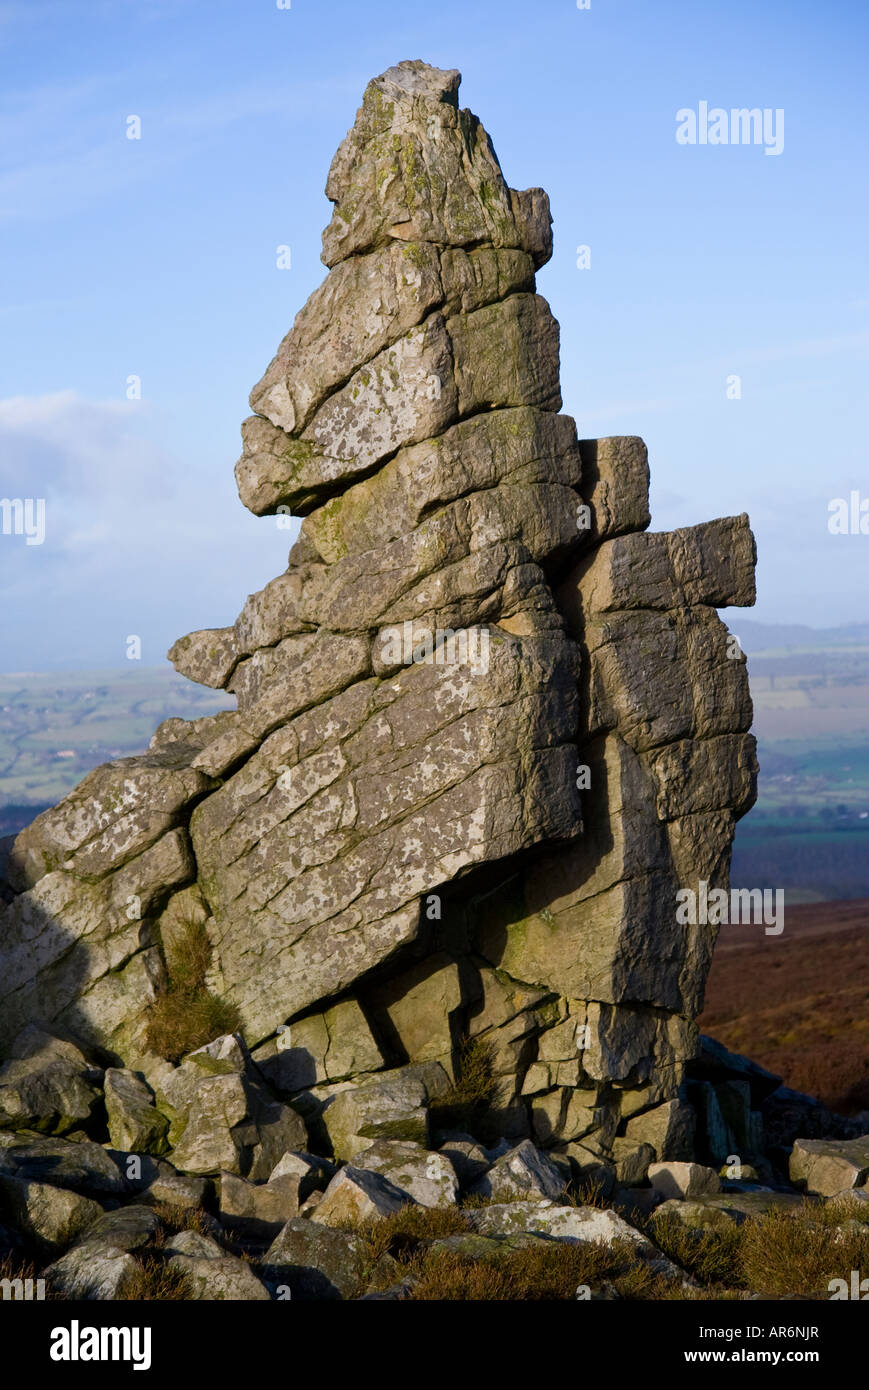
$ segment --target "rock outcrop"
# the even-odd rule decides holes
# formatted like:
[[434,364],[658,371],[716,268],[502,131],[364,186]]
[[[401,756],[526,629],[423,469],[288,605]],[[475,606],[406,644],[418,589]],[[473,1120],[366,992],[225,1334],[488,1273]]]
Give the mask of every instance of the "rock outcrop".
[[[557,324],[534,282],[552,247],[547,195],[508,188],[483,126],[457,103],[459,76],[411,61],[373,80],[327,178],[334,210],[322,242],[327,278],[303,307],[253,394],[236,473],[241,501],[259,516],[289,511],[304,518],[285,573],[247,600],[234,626],[184,636],[169,653],[179,672],[237,697],[237,711],[160,725],[146,754],[104,765],[18,836],[9,864],[13,896],[0,921],[0,1046],[36,1019],[103,1058],[110,1118],[120,1137],[145,1133],[185,1171],[265,1178],[282,1152],[305,1148],[300,1114],[335,1156],[361,1164],[341,1201],[372,1201],[394,1172],[364,1166],[379,1141],[430,1142],[429,1107],[467,1097],[469,1057],[487,1078],[474,1103],[490,1136],[638,1174],[653,1160],[693,1157],[679,1096],[717,928],[679,923],[675,894],[700,883],[726,888],[734,823],[754,802],[756,766],[745,664],[715,608],[753,603],[755,547],[745,515],[665,534],[649,532],[647,451],[637,437],[578,441],[574,421],[560,412]],[[157,1052],[149,1013],[172,986],[173,960],[191,923],[208,938],[207,988],[231,1009],[253,1059],[200,1052],[176,1068]],[[48,1058],[39,1085],[52,1093],[48,1130],[60,1136],[89,1113],[94,1091],[74,1059]],[[23,1116],[35,1103],[10,1059],[0,1104]],[[515,1157],[485,1179],[494,1193],[523,1182]]]

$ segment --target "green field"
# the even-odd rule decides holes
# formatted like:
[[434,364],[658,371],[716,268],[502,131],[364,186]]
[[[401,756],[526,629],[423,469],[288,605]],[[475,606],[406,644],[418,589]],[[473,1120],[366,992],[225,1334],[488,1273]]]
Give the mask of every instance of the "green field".
[[40,810],[62,798],[90,770],[103,762],[144,751],[157,725],[168,717],[195,718],[235,706],[232,697],[198,686],[168,668],[145,668],[139,670],[8,674],[0,675],[0,835],[16,832]]
[[869,642],[865,628],[843,629],[825,634],[794,630],[798,640],[787,643],[787,628],[775,633],[776,645],[763,646],[761,626],[745,624],[753,639],[746,642],[760,767],[757,805],[737,827],[732,876],[738,887],[783,887],[790,901],[811,901],[869,896]]

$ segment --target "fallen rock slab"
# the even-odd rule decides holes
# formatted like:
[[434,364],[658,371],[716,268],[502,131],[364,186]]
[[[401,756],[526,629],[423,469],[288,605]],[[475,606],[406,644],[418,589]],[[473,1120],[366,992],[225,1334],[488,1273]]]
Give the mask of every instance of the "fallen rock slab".
[[665,1198],[689,1199],[695,1197],[715,1194],[720,1190],[721,1182],[715,1170],[696,1163],[684,1162],[665,1162],[652,1164],[648,1167],[648,1178],[653,1190]]
[[25,1180],[46,1182],[54,1186],[90,1193],[122,1195],[130,1189],[121,1170],[104,1148],[91,1141],[74,1141],[62,1138],[25,1137],[0,1134],[0,1173]]
[[43,1254],[56,1253],[66,1249],[79,1234],[103,1215],[103,1209],[97,1202],[76,1192],[44,1183],[0,1175],[0,1215],[22,1234],[34,1241]]
[[567,1185],[566,1179],[553,1162],[529,1140],[524,1141],[496,1160],[484,1175],[478,1178],[470,1190],[472,1194],[492,1199],[497,1202],[505,1202],[527,1198],[532,1194],[552,1198],[559,1197]]
[[869,1178],[869,1134],[852,1140],[815,1139],[798,1139],[794,1144],[789,1163],[789,1173],[792,1183],[810,1193],[828,1196],[863,1185]]
[[437,1208],[455,1206],[459,1190],[457,1173],[446,1150],[428,1151],[423,1146],[400,1140],[377,1140],[371,1147],[356,1157],[355,1168],[379,1173],[397,1188],[408,1194],[422,1206]]
[[364,1245],[360,1238],[351,1232],[335,1229],[328,1225],[299,1217],[288,1222],[267,1251],[262,1262],[264,1279],[276,1298],[281,1298],[281,1287],[288,1288],[294,1300],[333,1300],[354,1298],[360,1290],[360,1283],[364,1261]]
[[410,1193],[399,1188],[384,1175],[348,1165],[334,1177],[310,1218],[316,1223],[333,1226],[391,1215],[415,1200]]
[[115,1148],[133,1153],[160,1155],[168,1150],[168,1118],[157,1110],[151,1088],[130,1070],[119,1068],[110,1068],[105,1071],[104,1094],[110,1140]]

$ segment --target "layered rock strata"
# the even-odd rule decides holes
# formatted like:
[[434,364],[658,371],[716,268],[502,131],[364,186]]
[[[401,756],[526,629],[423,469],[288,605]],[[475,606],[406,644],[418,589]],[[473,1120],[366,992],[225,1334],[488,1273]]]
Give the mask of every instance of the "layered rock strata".
[[[326,182],[334,210],[322,242],[328,276],[303,307],[253,394],[236,475],[241,499],[257,516],[290,512],[304,518],[285,573],[248,599],[233,626],[182,637],[169,654],[179,672],[237,697],[237,711],[160,725],[146,754],[104,765],[18,836],[8,870],[14,896],[0,920],[0,1044],[36,1018],[146,1076],[162,1095],[180,1084],[146,1044],[146,1011],[167,986],[167,959],[181,923],[200,922],[213,950],[208,985],[235,1007],[248,1048],[272,1087],[311,1118],[331,1112],[339,1142],[390,1109],[389,1076],[413,1063],[453,1079],[474,1046],[494,1075],[487,1120],[493,1131],[560,1149],[578,1146],[614,1162],[641,1115],[666,1128],[690,1057],[716,928],[677,921],[679,887],[726,886],[734,823],[754,802],[756,766],[745,664],[715,608],[753,603],[755,547],[745,515],[666,534],[649,532],[647,451],[636,437],[578,441],[574,421],[559,411],[558,326],[534,281],[553,249],[546,194],[508,189],[485,130],[456,100],[460,75],[409,62],[372,81]],[[432,1099],[421,1072],[419,1110]]]

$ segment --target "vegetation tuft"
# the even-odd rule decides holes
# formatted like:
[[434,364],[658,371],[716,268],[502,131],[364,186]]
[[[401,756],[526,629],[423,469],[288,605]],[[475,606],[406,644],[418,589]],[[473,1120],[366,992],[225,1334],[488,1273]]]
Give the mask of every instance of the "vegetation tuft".
[[459,1129],[474,1133],[474,1125],[480,1114],[497,1106],[501,1098],[501,1087],[495,1072],[495,1051],[491,1042],[484,1037],[464,1039],[460,1045],[456,1069],[456,1080],[448,1091],[429,1106],[433,1127],[443,1129]]
[[189,919],[173,939],[171,952],[167,951],[168,989],[152,1002],[146,1016],[146,1041],[150,1050],[172,1062],[179,1062],[184,1055],[223,1034],[236,1031],[241,1023],[236,1007],[207,989],[205,979],[211,956],[211,947],[204,924]]
[[186,1272],[172,1267],[157,1255],[147,1254],[139,1261],[137,1272],[125,1287],[123,1297],[125,1301],[184,1301],[193,1299],[193,1291],[190,1279]]
[[795,1210],[774,1209],[765,1215],[713,1229],[687,1227],[671,1212],[635,1218],[635,1223],[686,1276],[684,1281],[655,1273],[628,1242],[568,1244],[556,1241],[504,1241],[501,1249],[483,1253],[438,1244],[449,1236],[473,1234],[472,1209],[481,1203],[468,1202],[463,1208],[431,1209],[410,1205],[388,1218],[368,1220],[350,1227],[362,1241],[359,1292],[379,1290],[398,1283],[406,1283],[409,1298],[416,1301],[574,1300],[586,1291],[624,1300],[735,1301],[753,1296],[828,1298],[831,1279],[849,1279],[852,1268],[869,1276],[869,1225],[852,1218],[851,1209],[832,1202],[824,1206],[808,1201]]

